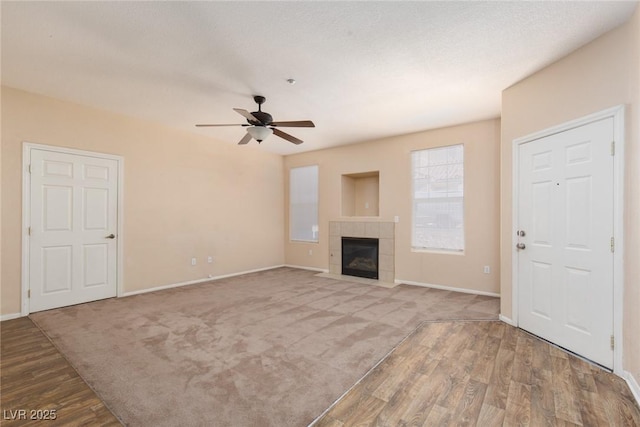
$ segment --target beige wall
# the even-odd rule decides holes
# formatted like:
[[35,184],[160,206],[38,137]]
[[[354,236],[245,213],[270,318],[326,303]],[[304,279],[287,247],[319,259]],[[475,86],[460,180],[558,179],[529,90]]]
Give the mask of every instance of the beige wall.
[[[3,194],[1,182],[3,182],[2,175],[2,150],[0,144],[0,317],[2,314],[2,291],[1,293],[2,285],[2,244],[3,240],[2,235],[2,192]],[[0,132],[2,128],[1,112],[2,114],[2,102],[0,103]],[[0,85],[0,102],[2,97],[2,88]]]
[[627,174],[625,183],[628,197],[626,201],[627,205],[625,225],[625,229],[629,237],[626,243],[626,264],[624,329],[626,338],[624,356],[624,368],[634,376],[636,382],[640,384],[640,312],[637,307],[640,300],[640,263],[636,260],[640,250],[640,7],[638,7],[629,27],[631,43],[630,91],[631,89],[630,108],[627,117],[630,121],[630,136],[627,148]]
[[640,79],[639,55],[640,49],[640,11],[636,10],[635,15],[628,23],[614,30],[564,58],[504,91],[502,99],[501,190],[501,313],[507,317],[512,316],[512,190],[512,141],[516,138],[620,104],[626,104],[625,216],[624,232],[625,240],[624,284],[625,288],[624,325],[624,369],[632,373],[640,382],[640,312],[636,307],[640,301],[640,264],[636,259],[640,249],[640,137],[640,95],[638,87]]
[[354,199],[355,207],[355,216],[379,216],[379,176],[374,176],[372,177],[366,177],[355,179],[355,195]]
[[[319,219],[320,235],[318,244],[293,242],[286,235],[285,256],[288,264],[324,269],[329,269],[328,224],[330,220],[358,219],[341,216],[342,175],[375,171],[379,171],[379,221],[393,221],[395,215],[399,216],[396,232],[396,279],[463,288],[492,293],[499,293],[499,142],[500,120],[489,120],[464,125],[440,129],[285,157],[285,181],[290,168],[314,164],[319,165]],[[466,249],[463,255],[411,251],[411,150],[463,143],[465,148],[465,228]],[[491,274],[483,274],[484,265],[491,265]]]
[[[21,262],[21,183],[22,142],[26,141],[119,155],[124,157],[124,291],[128,292],[176,283],[282,264],[284,260],[283,233],[284,182],[281,156],[264,153],[250,146],[240,147],[193,134],[173,130],[155,124],[4,87],[2,91],[2,186],[2,251],[1,314],[6,315],[20,312]],[[214,256],[214,264],[206,264],[206,256]],[[191,266],[190,257],[197,257],[198,265]]]

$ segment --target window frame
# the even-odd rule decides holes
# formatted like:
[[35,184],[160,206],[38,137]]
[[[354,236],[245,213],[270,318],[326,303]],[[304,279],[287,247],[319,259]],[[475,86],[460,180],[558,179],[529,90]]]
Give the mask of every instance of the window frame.
[[[411,150],[411,211],[411,250],[414,252],[433,252],[456,255],[464,255],[466,248],[465,232],[466,228],[465,219],[465,199],[464,194],[465,168],[464,143],[454,144]],[[461,243],[460,247],[449,245],[444,247],[430,246],[427,244],[419,244],[417,237],[417,218],[418,206],[422,204],[428,204],[429,202],[444,204],[448,202],[459,203],[459,222],[460,234],[458,237]],[[445,194],[440,197],[424,197],[416,198],[416,186],[419,180],[417,176],[419,169],[425,169],[444,166],[451,167],[457,165],[461,165],[461,175],[458,185],[461,196],[453,196]],[[462,150],[460,162],[448,162],[438,165],[428,164],[424,166],[416,166],[416,155],[426,152],[450,149],[459,146]],[[448,220],[456,222],[454,214],[452,220],[451,210],[446,210]],[[445,182],[449,192],[449,183],[457,181],[448,179]],[[454,226],[444,227],[445,228],[452,229],[458,227]]]
[[[292,167],[289,170],[289,231],[289,242],[310,243],[319,243],[319,165],[314,164],[312,165],[308,165]],[[311,231],[312,235],[311,239],[294,236],[294,223],[295,219],[294,210],[294,206],[299,205],[301,203],[293,204],[293,192],[294,188],[293,181],[294,171],[300,170],[302,169],[315,169],[315,200],[311,203],[315,205],[315,224],[311,225]]]

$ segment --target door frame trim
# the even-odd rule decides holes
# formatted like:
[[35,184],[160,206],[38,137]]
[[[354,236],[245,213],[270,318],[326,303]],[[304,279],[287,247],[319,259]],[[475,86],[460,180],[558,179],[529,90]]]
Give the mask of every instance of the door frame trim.
[[124,169],[124,158],[121,156],[50,145],[46,145],[23,141],[22,188],[22,243],[21,316],[27,316],[30,312],[28,293],[30,288],[29,282],[30,278],[29,266],[30,243],[28,229],[31,225],[30,218],[31,176],[29,169],[31,161],[31,151],[35,149],[59,153],[79,155],[117,161],[117,231],[118,236],[116,250],[116,297],[120,297],[123,293],[123,281],[124,277],[123,266],[123,229],[124,207],[123,203],[124,183],[123,177]]
[[518,253],[515,248],[519,238],[516,234],[518,223],[519,148],[523,144],[585,125],[597,121],[609,118],[613,118],[613,136],[615,143],[613,188],[614,230],[615,248],[613,266],[613,333],[615,337],[615,344],[613,358],[613,372],[619,375],[624,373],[622,361],[623,357],[624,273],[623,267],[624,249],[623,217],[624,201],[624,169],[625,157],[624,153],[625,137],[625,105],[620,105],[517,138],[512,141],[512,218],[511,243],[512,265],[512,320],[515,326],[519,326],[518,259]]

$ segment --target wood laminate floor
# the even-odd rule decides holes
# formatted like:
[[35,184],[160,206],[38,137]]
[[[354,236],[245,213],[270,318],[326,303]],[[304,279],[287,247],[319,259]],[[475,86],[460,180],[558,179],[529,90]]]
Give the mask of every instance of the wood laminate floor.
[[28,317],[0,322],[0,404],[2,411],[1,426],[53,425],[120,426],[121,424],[41,331],[35,325]]
[[[435,426],[447,425],[510,426],[640,426],[640,410],[623,380],[524,332],[500,322],[482,321],[478,322],[440,322],[424,323],[356,385],[316,422],[315,427],[366,426]],[[39,414],[30,411],[55,409],[56,420],[49,425],[88,425],[113,426],[121,424],[29,318],[1,322],[1,352],[0,356],[2,425],[44,425],[42,421],[28,419]],[[25,410],[27,419],[12,420],[20,409]]]
[[424,323],[368,374],[315,423],[315,427],[370,426],[446,426],[450,425],[493,426],[640,426],[640,411],[627,385],[622,379],[522,331],[501,322],[442,322]]

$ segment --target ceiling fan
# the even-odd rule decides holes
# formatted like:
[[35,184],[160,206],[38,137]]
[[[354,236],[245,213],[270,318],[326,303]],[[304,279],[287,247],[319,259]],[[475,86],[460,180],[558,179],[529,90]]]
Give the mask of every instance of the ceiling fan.
[[280,121],[274,122],[272,117],[269,113],[261,111],[261,106],[267,99],[263,96],[257,95],[253,97],[258,106],[258,110],[251,113],[246,110],[237,108],[232,109],[247,119],[248,124],[195,124],[196,127],[236,126],[248,127],[246,135],[240,140],[239,144],[247,144],[252,138],[260,143],[270,135],[273,134],[295,144],[301,144],[303,141],[293,136],[278,129],[278,127],[315,127],[314,123],[310,120],[298,121]]

